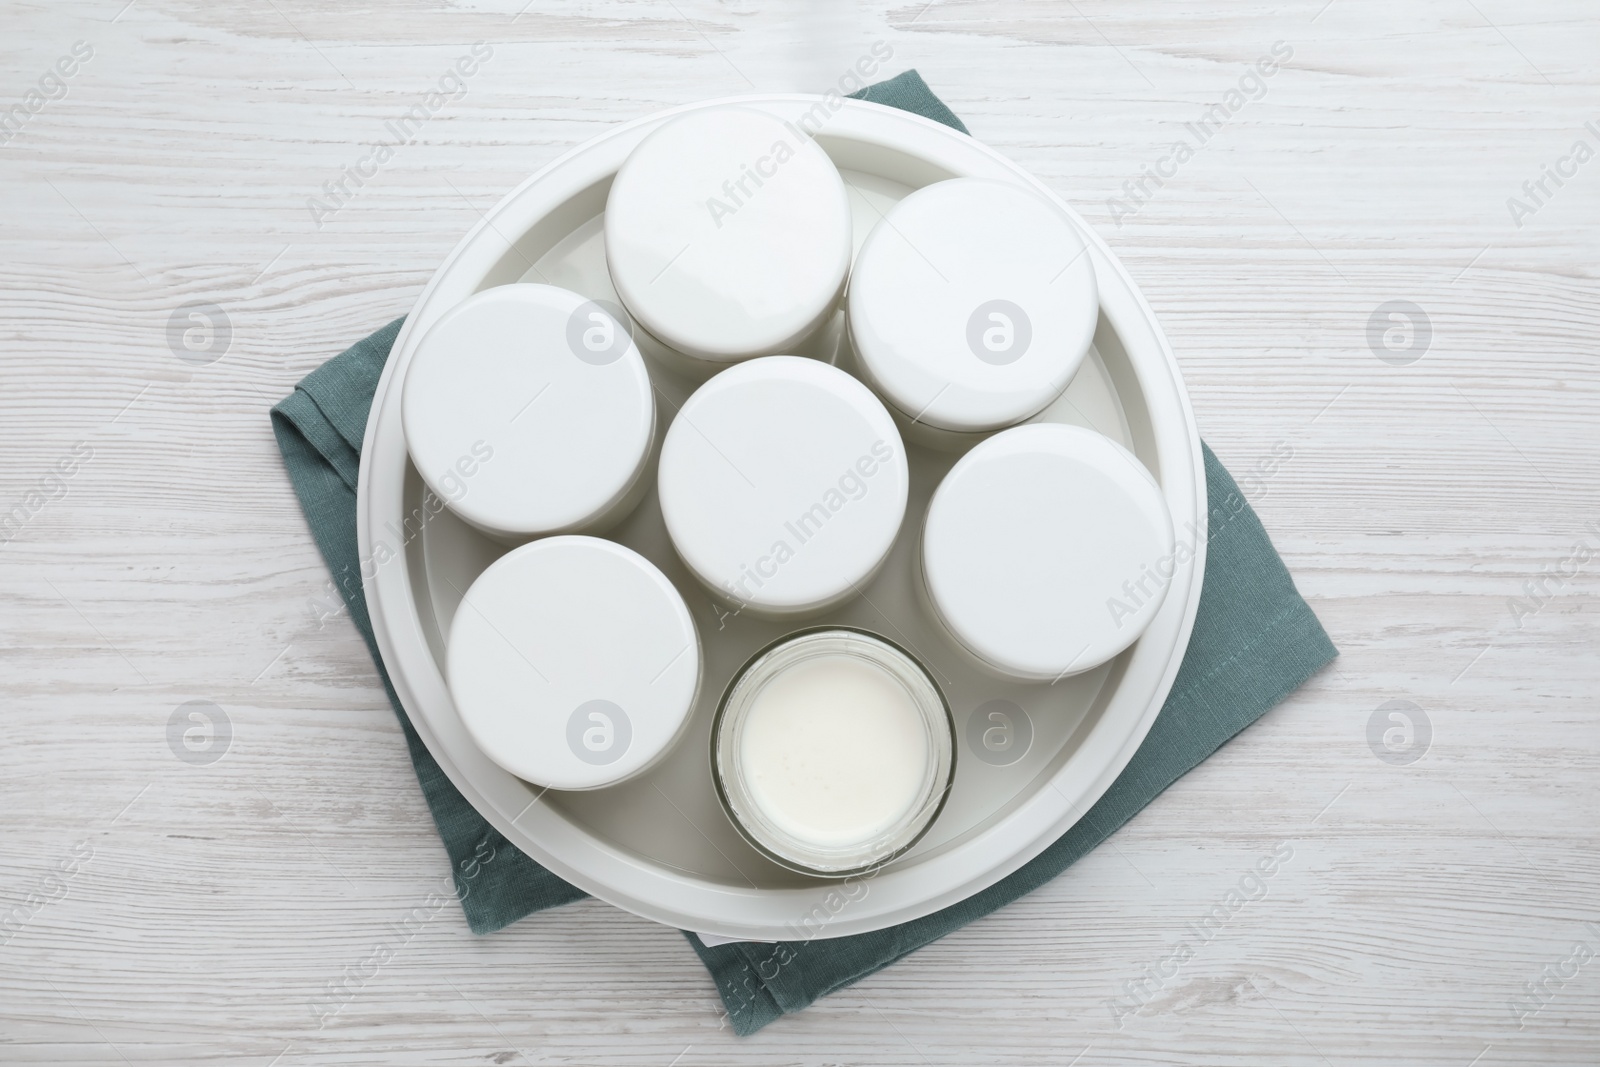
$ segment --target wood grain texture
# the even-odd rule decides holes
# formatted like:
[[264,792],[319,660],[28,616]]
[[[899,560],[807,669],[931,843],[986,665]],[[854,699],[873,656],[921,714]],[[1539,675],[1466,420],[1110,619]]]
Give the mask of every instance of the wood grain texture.
[[[0,552],[0,911],[27,915],[0,948],[0,1063],[675,1064],[1593,1064],[1600,1056],[1600,962],[1568,965],[1575,943],[1600,944],[1600,772],[1599,558],[1550,585],[1542,609],[1518,619],[1508,601],[1598,530],[1600,161],[1587,162],[1518,227],[1505,203],[1600,122],[1594,5],[1572,0],[1173,5],[1137,0],[768,4],[698,0],[352,5],[101,0],[71,5],[5,3],[0,108],[11,107],[80,39],[95,53],[0,151],[0,507],[52,493]],[[679,934],[587,901],[476,939],[452,905],[403,942],[392,927],[441,884],[447,866],[363,643],[341,619],[320,627],[306,605],[325,579],[272,442],[265,411],[308,370],[407,308],[457,237],[528,172],[612,124],[705,96],[824,87],[880,38],[986,140],[1042,177],[1109,238],[1160,317],[1186,374],[1204,436],[1241,479],[1281,441],[1294,456],[1248,488],[1258,511],[1344,656],[1052,885],[746,1041],[726,1029],[712,983]],[[480,39],[494,56],[347,205],[317,227],[306,206]],[[1131,216],[1110,203],[1281,40],[1294,55]],[[1112,1005],[1280,841],[1294,852],[1265,888],[1119,1022]],[[196,698],[224,707],[234,730],[225,758],[206,767],[178,761],[166,741],[173,709]],[[1412,700],[1432,722],[1431,749],[1409,767],[1382,763],[1367,746],[1368,717],[1390,699]],[[1367,345],[1368,316],[1388,300],[1412,300],[1429,316],[1431,346],[1407,367],[1381,362]],[[190,300],[219,304],[233,327],[224,358],[197,367],[168,349],[168,317]],[[395,955],[320,1029],[312,1002],[382,943]],[[1509,1006],[1530,982],[1571,967],[1520,1027]],[[81,441],[94,453],[60,484],[40,480]]]

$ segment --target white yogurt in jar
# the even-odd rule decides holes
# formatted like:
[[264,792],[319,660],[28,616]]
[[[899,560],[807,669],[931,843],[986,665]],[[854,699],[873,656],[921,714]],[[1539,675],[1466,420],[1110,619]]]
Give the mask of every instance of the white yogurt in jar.
[[645,469],[655,427],[654,394],[643,360],[627,329],[599,304],[571,291],[543,284],[511,284],[478,292],[451,309],[426,332],[406,369],[401,414],[410,457],[431,491],[464,520],[498,539],[517,540],[553,533],[602,530],[628,512],[646,488]]
[[1038,195],[1014,184],[985,179],[957,178],[922,187],[897,203],[867,237],[852,271],[847,314],[851,347],[859,369],[906,424],[932,431],[926,443],[939,444],[938,437],[988,433],[1021,422],[1041,411],[1065,389],[1090,347],[1098,317],[1098,288],[1087,246],[1068,216]]
[[644,138],[620,168],[609,193],[605,221],[606,256],[617,293],[636,322],[662,343],[708,373],[733,362],[760,355],[802,352],[832,319],[849,270],[852,248],[851,218],[844,182],[827,154],[800,128],[751,106],[732,105],[697,110],[671,120]]
[[994,672],[1014,679],[1049,682],[1099,666],[1129,647],[1153,621],[1188,547],[1175,544],[1173,525],[1161,488],[1132,453],[1101,434],[1075,426],[1040,423],[1005,430],[974,447],[947,474],[930,500],[921,543],[922,577],[935,614],[961,647]]
[[898,535],[908,498],[909,474],[905,450],[892,419],[872,392],[850,375],[817,360],[775,355],[739,364],[706,381],[680,408],[663,440],[657,479],[662,516],[675,549],[696,578],[737,608],[770,617],[791,617],[823,610],[852,596],[880,567]]
[[714,771],[720,795],[737,828],[756,848],[786,866],[814,873],[840,876],[886,861],[915,844],[939,812],[952,777],[954,753],[948,708],[932,679],[906,652],[874,635],[847,629],[822,629],[795,635],[758,654],[734,681],[719,713],[714,736]]
[[778,828],[794,837],[825,846],[850,845],[870,840],[903,819],[917,801],[930,760],[922,719],[907,690],[883,669],[859,658],[838,655],[815,658],[769,680],[753,701],[746,718],[739,755],[754,800]]

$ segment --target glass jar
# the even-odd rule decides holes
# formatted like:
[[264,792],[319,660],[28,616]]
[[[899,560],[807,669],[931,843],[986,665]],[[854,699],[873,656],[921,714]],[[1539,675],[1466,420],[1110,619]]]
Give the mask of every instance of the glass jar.
[[753,847],[778,864],[800,873],[842,878],[879,867],[915,846],[941,812],[954,777],[953,720],[946,700],[929,673],[905,650],[871,632],[828,626],[791,634],[756,654],[735,677],[721,702],[712,731],[712,771],[718,794],[733,824]]

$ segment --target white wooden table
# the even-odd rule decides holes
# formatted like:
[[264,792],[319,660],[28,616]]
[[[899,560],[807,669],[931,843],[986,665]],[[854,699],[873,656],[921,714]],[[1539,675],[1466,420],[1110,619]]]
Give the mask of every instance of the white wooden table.
[[[1600,507],[1599,162],[1571,155],[1576,140],[1600,150],[1600,16],[1585,0],[1297,1],[1274,9],[1092,0],[783,5],[689,0],[365,5],[102,0],[68,4],[5,3],[0,109],[19,105],[0,153],[0,508],[14,509],[0,556],[0,954],[0,1063],[840,1063],[1595,1064],[1599,1054],[1600,918],[1600,583]],[[1182,363],[1205,437],[1238,476],[1344,657],[1047,888],[748,1040],[731,1035],[711,981],[680,934],[588,901],[474,938],[453,904],[434,913],[320,1030],[311,1005],[443,883],[446,862],[366,650],[346,621],[318,628],[307,606],[325,577],[272,442],[266,409],[314,366],[407,309],[439,260],[484,209],[544,161],[618,122],[698,97],[825,87],[877,40],[893,46],[890,72],[916,66],[979,136],[1036,172],[1099,227],[1145,289]],[[480,39],[493,56],[332,213],[309,210]],[[189,700],[213,701],[232,723],[223,758],[203,766],[174,757],[168,720]],[[1205,943],[1189,931],[1280,842],[1293,857]],[[1413,763],[1377,758],[1368,722],[1395,699],[1411,710]],[[221,308],[232,334],[197,332],[169,344],[169,320],[191,301]],[[1275,45],[1292,53],[1270,79],[1248,73]],[[1412,318],[1369,320],[1388,301],[1410,301]],[[1277,449],[1293,452],[1269,477],[1246,478]]]

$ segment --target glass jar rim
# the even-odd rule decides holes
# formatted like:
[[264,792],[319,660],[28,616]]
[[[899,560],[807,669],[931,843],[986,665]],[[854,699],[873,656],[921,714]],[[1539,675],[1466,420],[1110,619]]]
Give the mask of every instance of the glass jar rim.
[[[765,857],[790,870],[819,877],[846,877],[877,869],[908,851],[926,834],[943,809],[953,781],[955,764],[954,723],[947,699],[927,668],[908,650],[880,634],[850,626],[824,625],[791,632],[763,647],[748,659],[730,682],[718,706],[710,737],[712,776],[718,796],[731,822],[745,840]],[[865,840],[837,846],[821,846],[786,832],[762,812],[742,774],[741,745],[743,726],[756,698],[769,682],[797,665],[822,657],[840,655],[859,659],[887,673],[904,689],[919,718],[928,747],[927,769],[916,801],[890,828]]]

